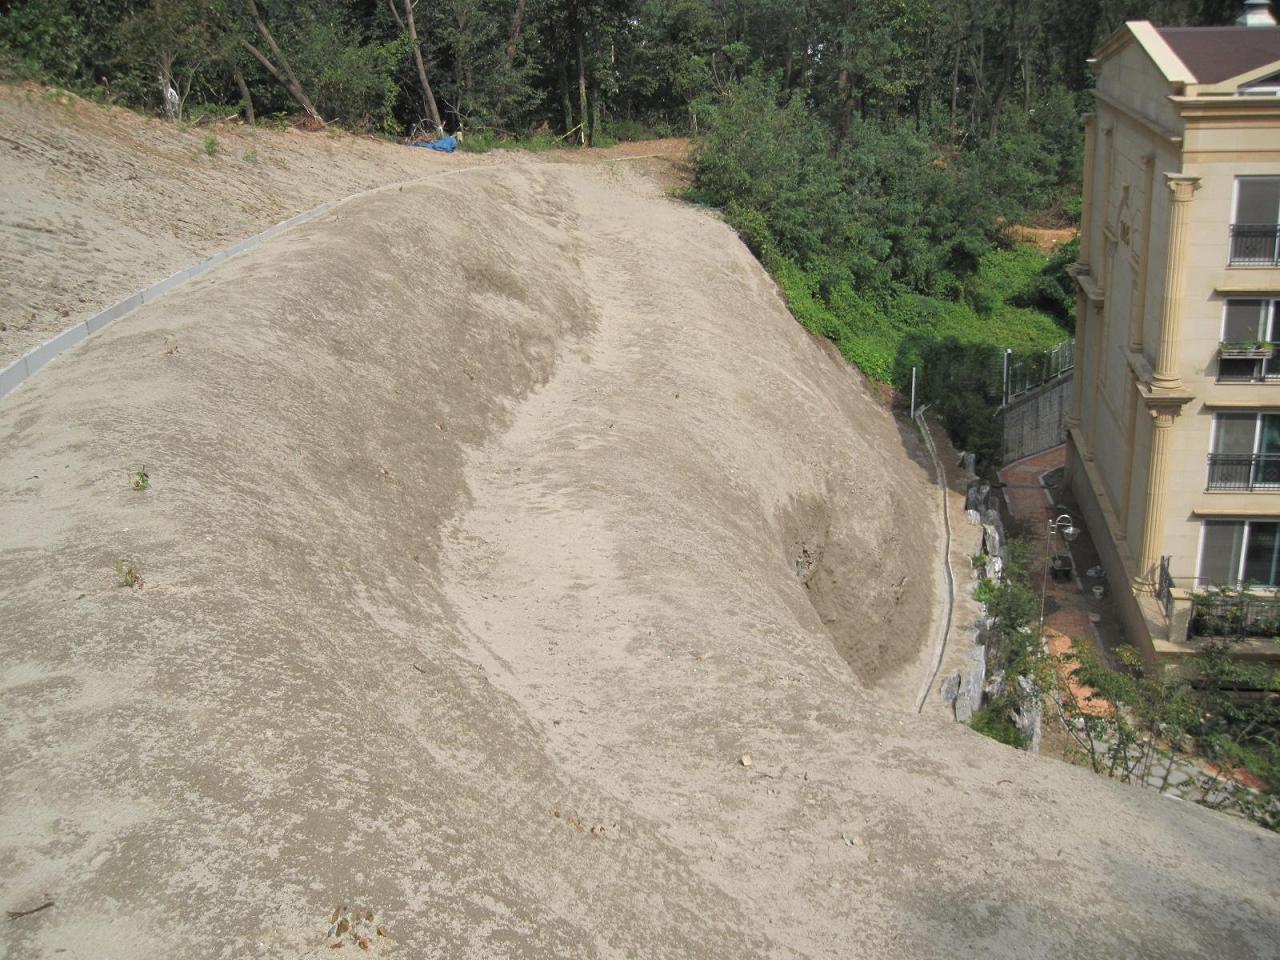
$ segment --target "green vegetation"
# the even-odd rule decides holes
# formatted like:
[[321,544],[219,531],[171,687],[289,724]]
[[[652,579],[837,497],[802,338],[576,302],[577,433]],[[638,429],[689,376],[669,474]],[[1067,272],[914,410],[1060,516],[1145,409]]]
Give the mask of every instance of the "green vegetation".
[[[1205,643],[1188,676],[1172,671],[1147,670],[1135,650],[1121,648],[1122,670],[1108,667],[1090,644],[1075,639],[1071,655],[1064,664],[1076,682],[1093,691],[1080,703],[1065,686],[1059,696],[1064,720],[1075,733],[1084,760],[1095,772],[1125,781],[1164,789],[1169,784],[1171,768],[1179,758],[1201,765],[1207,761],[1211,770],[1199,777],[1192,798],[1198,802],[1239,813],[1280,832],[1280,669],[1244,661],[1232,654],[1233,641],[1217,640]],[[1233,771],[1245,771],[1263,784],[1258,792],[1226,786]],[[1108,704],[1106,710],[1089,709],[1096,704]]]
[[[755,69],[775,79],[781,91],[804,101],[839,149],[856,140],[871,124],[893,138],[901,127],[938,146],[940,158],[971,170],[966,158],[982,154],[1004,176],[996,195],[1017,194],[1037,185],[1021,179],[1028,169],[1047,173],[1049,186],[1071,183],[1076,137],[1065,120],[1079,111],[1075,96],[1089,84],[1086,57],[1123,20],[1147,16],[1164,24],[1226,23],[1238,12],[1239,0],[1089,0],[1069,5],[1043,0],[938,4],[927,0],[826,0],[790,6],[762,0],[451,0],[429,5],[400,0],[11,0],[0,4],[0,61],[8,75],[63,86],[84,95],[198,120],[238,109],[249,119],[297,115],[313,126],[335,121],[347,128],[403,135],[418,126],[525,140],[542,130],[576,144],[695,133],[696,105],[713,103]],[[1073,189],[1050,190],[1039,208],[1070,220]],[[897,171],[903,180],[929,173],[908,165]]]
[[133,562],[123,559],[116,561],[115,567],[119,580],[119,585],[126,588],[143,589],[144,582],[136,566]]
[[[1011,746],[1025,748],[1027,742],[1014,721],[1015,715],[1025,715],[1053,680],[1038,629],[1039,596],[1030,580],[1030,544],[1016,539],[1006,544],[1003,577],[999,582],[985,577],[975,591],[975,598],[985,605],[991,625],[986,637],[988,677],[997,682],[995,692],[989,696],[982,709],[975,712],[971,725],[978,732]],[[1025,687],[1017,681],[1025,677],[1031,682]]]
[[970,727],[985,736],[1017,749],[1026,749],[1027,741],[1009,715],[1009,711],[1001,706],[989,706],[977,711],[970,720]]
[[957,443],[988,463],[998,454],[991,404],[1000,397],[1006,348],[1024,368],[1070,332],[1075,295],[1066,271],[1076,252],[1069,247],[1049,258],[1011,243],[1009,225],[1067,226],[1079,219],[1081,114],[1090,104],[1087,55],[1125,20],[1144,16],[1166,25],[1227,23],[1237,14],[1238,0],[1084,0],[1083,5],[1039,0],[939,4],[928,0],[824,0],[792,6],[764,0],[453,0],[427,5],[398,0],[13,0],[0,6],[0,70],[197,124],[239,111],[247,121],[349,129],[416,138],[461,131],[465,151],[536,150],[692,133],[695,141],[693,200],[718,207],[777,278],[796,316],[872,377],[903,390],[917,367],[920,397],[940,415]]
[[148,489],[150,484],[149,475],[145,467],[142,467],[133,474],[132,487],[135,491],[144,491]]
[[1070,336],[1059,320],[1075,306],[1064,287],[1067,251],[1051,259],[1028,246],[1013,246],[1001,226],[1056,207],[1063,191],[1074,188],[1077,124],[1072,97],[1059,90],[1038,106],[1038,124],[1011,115],[1000,134],[967,151],[946,146],[944,130],[890,118],[874,122],[849,116],[834,130],[806,98],[788,91],[756,69],[698,108],[704,133],[695,155],[694,199],[722,206],[729,221],[775,276],[796,318],[812,332],[835,342],[844,356],[873,378],[905,390],[915,367],[920,375],[920,396],[935,405],[956,442],[990,464],[999,454],[991,401],[1001,399],[1004,352],[1011,348],[1017,361],[1032,358]]
[[216,157],[220,150],[220,144],[216,136],[211,134],[204,137],[203,145],[206,155],[212,158]]
[[[1119,648],[1120,668],[1110,667],[1093,644],[1075,639],[1070,654],[1056,659],[1047,652],[1038,628],[1040,597],[1029,575],[1031,552],[1027,543],[1015,539],[1007,544],[1003,580],[982,579],[975,592],[991,619],[986,666],[995,690],[971,720],[971,728],[1002,743],[1025,749],[1026,741],[1015,720],[1039,704],[1052,705],[1078,746],[1078,759],[1098,774],[1159,789],[1168,788],[1178,761],[1217,770],[1201,775],[1189,799],[1242,814],[1271,829],[1280,830],[1280,669],[1240,660],[1232,651],[1244,636],[1209,640],[1186,672],[1148,669],[1134,649]],[[1227,786],[1230,771],[1246,771],[1264,784],[1258,792]]]

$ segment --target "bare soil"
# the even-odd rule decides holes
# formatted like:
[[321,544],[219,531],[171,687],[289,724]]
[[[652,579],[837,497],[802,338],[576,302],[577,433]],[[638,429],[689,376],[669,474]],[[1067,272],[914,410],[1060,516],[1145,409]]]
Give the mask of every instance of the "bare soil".
[[[56,360],[0,406],[0,909],[28,914],[0,924],[0,954],[16,957],[334,957],[327,934],[335,906],[371,908],[385,931],[370,951],[405,957],[1271,957],[1280,932],[1278,838],[1250,825],[1011,750],[913,709],[921,652],[936,628],[937,494],[918,452],[856,374],[791,320],[766,274],[720,220],[675,201],[633,164],[584,165],[508,155],[467,170],[424,159],[423,180],[344,204],[181,287]],[[126,283],[123,249],[148,250],[142,219],[83,251],[72,272],[88,278],[100,257]],[[213,179],[154,205],[151,222],[228,202]],[[36,210],[54,202],[44,181],[13,184],[32,167],[17,149],[0,165],[6,189]],[[11,90],[3,95],[45,143],[73,136]],[[6,234],[5,260],[53,275],[66,248],[13,249]],[[6,296],[43,317],[46,289],[18,277]],[[106,157],[114,135],[77,133]],[[143,586],[123,586],[119,560],[142,576]],[[131,473],[146,466],[150,489],[132,490]],[[108,188],[84,188],[87,211]]]

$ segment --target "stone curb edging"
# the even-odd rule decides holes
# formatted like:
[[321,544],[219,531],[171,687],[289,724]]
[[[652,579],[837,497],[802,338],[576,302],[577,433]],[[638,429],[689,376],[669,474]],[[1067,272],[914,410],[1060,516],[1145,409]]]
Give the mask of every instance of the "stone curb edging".
[[916,415],[916,421],[922,432],[935,469],[936,480],[940,489],[944,538],[942,546],[943,568],[947,590],[944,621],[936,644],[936,652],[928,675],[917,699],[915,713],[922,714],[930,692],[934,687],[944,659],[954,614],[956,583],[951,564],[952,539],[948,498],[950,494],[946,480],[946,475],[921,408]]
[[105,309],[61,332],[28,352],[0,370],[0,399],[10,394],[56,357],[100,331],[114,321],[151,302],[190,279],[202,274],[228,259],[256,247],[266,240],[348,202],[372,194],[393,190],[478,168],[478,164],[445,171],[425,177],[374,187],[345,197],[327,201],[274,225],[111,305]]
[[265,240],[292,227],[315,217],[339,204],[360,194],[340,200],[331,200],[272,226],[111,305],[105,309],[61,332],[25,354],[0,371],[0,397],[4,397],[25,382],[57,356],[103,329],[115,320],[154,300],[188,280],[202,274],[231,257],[256,247]]

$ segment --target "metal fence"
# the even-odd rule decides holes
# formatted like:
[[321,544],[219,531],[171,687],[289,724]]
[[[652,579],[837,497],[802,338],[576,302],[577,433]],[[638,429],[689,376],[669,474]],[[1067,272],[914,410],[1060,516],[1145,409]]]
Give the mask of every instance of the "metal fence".
[[1006,351],[1005,357],[1004,390],[1003,404],[1007,405],[1011,400],[1063,375],[1073,370],[1075,365],[1074,338],[1064,341],[1039,354],[1014,361],[1012,351]]
[[1209,467],[1208,490],[1227,490],[1250,491],[1257,488],[1280,489],[1280,454],[1209,454],[1208,459]]
[[1228,639],[1269,638],[1280,640],[1280,590],[1237,589],[1219,588],[1192,595],[1188,636],[1192,638],[1224,638]]
[[1274,224],[1239,224],[1231,226],[1230,264],[1273,265],[1280,264],[1280,225]]

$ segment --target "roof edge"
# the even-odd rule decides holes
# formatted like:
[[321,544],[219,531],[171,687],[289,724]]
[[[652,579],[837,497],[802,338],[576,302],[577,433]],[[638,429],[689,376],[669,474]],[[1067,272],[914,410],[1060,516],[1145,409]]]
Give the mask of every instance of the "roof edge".
[[1130,21],[1125,24],[1169,82],[1183,84],[1194,84],[1198,82],[1196,77],[1160,34],[1157,28],[1149,21]]
[[1198,94],[1234,94],[1239,86],[1263,79],[1273,74],[1280,73],[1280,59],[1271,62],[1213,84],[1199,84],[1194,87],[1194,92]]

